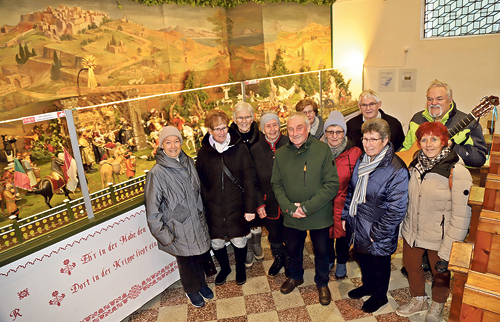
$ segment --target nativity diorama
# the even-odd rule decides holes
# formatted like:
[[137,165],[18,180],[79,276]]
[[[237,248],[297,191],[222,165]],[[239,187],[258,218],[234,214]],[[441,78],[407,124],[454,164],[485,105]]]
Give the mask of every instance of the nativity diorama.
[[[137,180],[154,165],[159,133],[166,124],[176,126],[184,137],[184,151],[194,157],[207,130],[204,125],[205,114],[211,109],[219,108],[231,115],[235,104],[242,100],[253,105],[257,122],[263,111],[274,110],[284,122],[299,100],[309,98],[318,104],[324,117],[332,110],[346,111],[357,107],[349,89],[350,80],[346,80],[339,71],[332,69],[330,12],[317,5],[247,3],[233,9],[190,7],[163,5],[160,11],[133,2],[120,9],[90,0],[79,6],[44,0],[37,3],[21,0],[22,5],[2,2],[2,6],[11,9],[0,30],[0,133],[3,142],[0,146],[0,166],[3,170],[0,185],[2,222],[18,221],[73,202],[87,192],[92,196],[94,212],[110,202],[103,192],[122,183],[131,182],[136,185],[128,188],[126,195],[135,196],[141,183]],[[81,161],[85,178],[78,174],[76,160]],[[66,119],[65,110],[72,110],[72,123]],[[85,215],[85,207],[80,205],[75,214]],[[76,133],[77,144],[72,140],[71,132]]]

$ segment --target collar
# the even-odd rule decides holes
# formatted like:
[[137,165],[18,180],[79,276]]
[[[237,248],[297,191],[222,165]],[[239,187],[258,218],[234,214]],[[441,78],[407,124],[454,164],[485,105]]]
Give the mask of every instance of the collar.
[[[380,108],[378,111],[378,114],[376,118],[381,118],[382,116]],[[364,114],[360,114],[362,115],[363,122],[367,121],[366,120],[363,115]]]
[[[450,118],[454,116],[456,113],[456,104],[453,100],[450,108],[440,121],[442,124],[446,125],[446,124]],[[422,115],[427,121],[432,122],[434,121],[434,119],[430,114],[427,108],[426,107],[422,113]]]

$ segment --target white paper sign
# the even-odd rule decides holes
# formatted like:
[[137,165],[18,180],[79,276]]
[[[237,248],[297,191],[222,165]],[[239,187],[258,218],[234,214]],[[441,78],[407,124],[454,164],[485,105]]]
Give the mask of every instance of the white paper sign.
[[0,283],[2,291],[2,299],[0,303],[0,321],[121,321],[167,287],[179,279],[177,263],[174,257],[158,249],[157,242],[151,234],[147,226],[144,205],[92,228],[0,268]]

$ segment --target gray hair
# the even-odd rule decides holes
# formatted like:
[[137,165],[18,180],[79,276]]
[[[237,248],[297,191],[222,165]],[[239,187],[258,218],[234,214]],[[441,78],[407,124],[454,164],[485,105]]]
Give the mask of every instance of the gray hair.
[[364,90],[359,96],[358,102],[361,101],[361,98],[372,98],[378,103],[380,102],[379,95],[377,92],[371,89],[367,89],[369,90]]
[[383,119],[379,118],[375,118],[375,119],[368,120],[362,124],[361,131],[363,135],[366,133],[372,132],[376,132],[380,134],[382,140],[383,139],[390,139],[391,135],[390,127],[388,123],[388,122]]
[[293,112],[289,117],[287,120],[287,125],[289,121],[295,118],[301,117],[309,128],[310,124],[310,123],[308,119],[306,114],[302,112]]
[[252,117],[252,121],[254,121],[254,110],[251,104],[244,102],[239,102],[234,106],[233,113],[233,119],[235,119],[240,112],[243,111],[248,111]]
[[446,93],[448,97],[449,101],[453,99],[453,95],[451,87],[445,82],[441,81],[437,79],[434,79],[430,84],[428,88],[426,93],[428,93],[428,92],[431,88],[442,87],[446,89]]

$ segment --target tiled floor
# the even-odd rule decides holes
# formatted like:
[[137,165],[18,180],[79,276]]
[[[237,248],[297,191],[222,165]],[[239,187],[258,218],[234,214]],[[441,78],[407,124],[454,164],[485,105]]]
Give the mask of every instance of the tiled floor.
[[[214,277],[208,278],[208,284],[215,294],[215,298],[207,302],[204,308],[198,309],[189,304],[179,281],[172,285],[127,318],[121,322],[204,321],[247,321],[251,322],[292,321],[357,321],[361,322],[425,321],[425,312],[406,319],[395,315],[395,309],[402,303],[406,303],[410,298],[407,279],[399,272],[402,265],[401,241],[397,251],[392,257],[392,272],[388,295],[389,303],[373,314],[367,314],[361,311],[362,304],[368,297],[358,300],[352,300],[346,295],[350,290],[361,285],[360,270],[355,260],[347,262],[348,278],[340,280],[335,280],[333,269],[330,275],[329,287],[332,294],[332,303],[328,306],[323,306],[319,304],[317,292],[314,282],[314,257],[310,241],[306,243],[304,252],[305,282],[291,293],[284,296],[278,289],[285,280],[283,271],[274,278],[267,276],[267,272],[273,261],[267,238],[263,238],[262,242],[265,252],[265,260],[255,262],[253,266],[247,270],[247,282],[242,286],[235,284],[234,253],[230,252],[230,259],[233,270],[225,284],[221,286],[214,286]],[[431,283],[431,275],[427,273],[426,292],[430,295]],[[444,321],[447,320],[451,296],[444,308]]]

